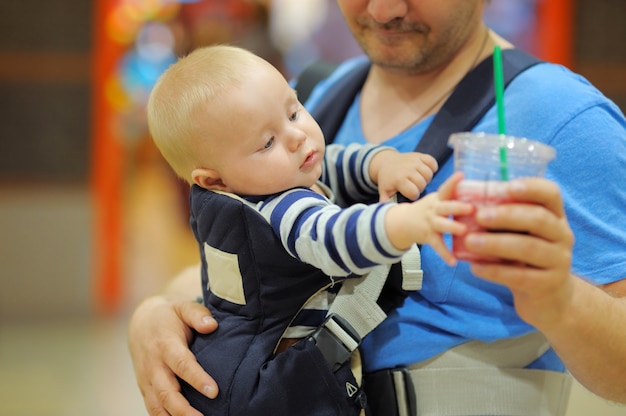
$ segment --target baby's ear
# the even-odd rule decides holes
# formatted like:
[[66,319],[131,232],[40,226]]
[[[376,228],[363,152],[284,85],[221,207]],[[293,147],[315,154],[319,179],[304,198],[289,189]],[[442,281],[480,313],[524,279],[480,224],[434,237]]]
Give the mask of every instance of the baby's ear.
[[192,171],[192,178],[194,183],[199,186],[206,189],[210,190],[229,191],[229,189],[223,182],[218,172],[212,169],[202,168],[197,168]]

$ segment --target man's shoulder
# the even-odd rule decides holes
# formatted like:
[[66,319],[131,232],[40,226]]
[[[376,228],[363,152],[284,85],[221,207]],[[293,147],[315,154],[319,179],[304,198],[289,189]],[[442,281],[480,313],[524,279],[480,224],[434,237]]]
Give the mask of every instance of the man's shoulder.
[[610,117],[620,121],[623,117],[616,104],[607,97],[584,77],[560,65],[549,63],[541,63],[530,68],[515,79],[507,89],[507,98],[512,116],[517,117],[521,123],[540,120],[547,123],[562,124],[584,117],[587,124]]
[[586,105],[609,101],[592,83],[582,76],[561,65],[547,62],[543,62],[532,67],[521,74],[511,83],[509,91],[513,96],[517,95],[539,100],[536,104],[544,103],[550,105],[557,103],[561,105]]

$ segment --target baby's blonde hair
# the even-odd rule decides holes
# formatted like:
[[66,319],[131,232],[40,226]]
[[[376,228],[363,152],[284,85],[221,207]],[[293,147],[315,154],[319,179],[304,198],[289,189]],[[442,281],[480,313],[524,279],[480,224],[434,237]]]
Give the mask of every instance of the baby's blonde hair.
[[188,182],[192,183],[191,171],[200,165],[202,152],[210,151],[210,140],[203,128],[211,104],[226,91],[240,85],[249,70],[263,60],[247,50],[234,46],[216,45],[200,48],[181,58],[161,75],[150,95],[147,105],[147,117],[150,134],[159,150],[176,174]]

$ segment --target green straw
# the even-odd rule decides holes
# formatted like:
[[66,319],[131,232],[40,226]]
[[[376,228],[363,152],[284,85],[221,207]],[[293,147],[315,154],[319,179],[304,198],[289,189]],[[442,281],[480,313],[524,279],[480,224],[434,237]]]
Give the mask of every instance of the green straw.
[[[495,95],[497,108],[498,124],[498,133],[501,135],[506,135],[506,129],[504,105],[503,95],[504,93],[503,68],[502,59],[502,54],[500,46],[496,45],[494,48],[493,57],[494,71]],[[507,151],[505,146],[500,146],[500,163],[501,177],[504,181],[508,180],[508,174]]]

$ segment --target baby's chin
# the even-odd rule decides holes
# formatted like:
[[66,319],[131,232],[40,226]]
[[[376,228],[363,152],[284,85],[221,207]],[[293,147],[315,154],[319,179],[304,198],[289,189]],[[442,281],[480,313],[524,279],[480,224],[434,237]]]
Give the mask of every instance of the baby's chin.
[[319,180],[319,176],[316,176],[318,177],[308,179],[308,177],[306,178],[300,178],[302,179],[298,180],[299,183],[295,187],[311,188],[315,187],[320,182]]

